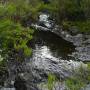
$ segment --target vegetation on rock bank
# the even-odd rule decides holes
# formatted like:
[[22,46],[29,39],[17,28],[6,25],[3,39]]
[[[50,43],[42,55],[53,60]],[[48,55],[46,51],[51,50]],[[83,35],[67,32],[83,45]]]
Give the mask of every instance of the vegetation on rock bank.
[[[27,47],[27,42],[33,38],[33,31],[32,29],[27,27],[23,27],[22,24],[23,22],[29,20],[29,19],[32,21],[36,21],[38,17],[39,12],[43,10],[49,10],[53,17],[57,20],[58,24],[62,25],[65,30],[69,30],[71,27],[76,26],[80,32],[90,32],[90,0],[53,0],[53,1],[51,0],[51,3],[47,4],[44,4],[42,1],[42,0],[6,0],[8,2],[4,2],[4,0],[1,0],[0,7],[0,47],[2,50],[0,58],[0,78],[3,76],[4,79],[3,73],[4,75],[6,71],[6,59],[7,55],[5,54],[9,54],[12,52],[19,54],[19,52],[22,52],[22,55],[20,56],[29,56],[31,53],[31,49]],[[90,71],[84,71],[84,73],[82,69],[80,69],[80,73],[76,74],[75,77],[68,78],[66,81],[67,86],[71,89],[69,90],[78,90],[83,86],[89,83],[90,83]],[[49,75],[48,78],[48,87],[50,90],[52,89],[53,81],[54,79],[55,81],[55,77],[51,75]],[[21,59],[17,57],[14,59],[19,60]]]
[[[82,66],[79,68],[74,70],[73,74],[69,77],[67,78],[62,79],[64,80],[60,79],[61,80],[57,79],[57,78],[54,74],[50,74],[48,75],[47,86],[48,90],[53,90],[54,87],[55,88],[55,84],[58,82],[60,82],[58,85],[59,88],[60,84],[60,83],[65,84],[65,90],[81,90],[87,86],[90,82],[90,64],[87,63],[86,65],[88,66],[86,68]],[[54,89],[55,90],[57,89]]]
[[[51,10],[54,17],[55,17],[59,25],[62,25],[64,29],[68,30],[73,26],[75,26],[78,31],[83,32],[90,32],[90,0],[55,0],[53,1],[52,1],[51,5],[47,5],[49,6],[50,12]],[[53,4],[54,5],[52,9],[50,9],[50,6],[51,8]]]
[[82,87],[82,89],[85,88],[90,82],[90,68],[88,64],[87,63],[87,68],[82,68],[82,65],[78,70],[78,73],[77,71],[77,70],[76,70],[74,75],[71,77],[65,80],[65,82],[69,90],[81,90]]
[[[13,60],[20,60],[18,61],[22,60],[21,61],[27,56],[30,56],[32,51],[31,48],[28,48],[27,43],[29,41],[33,38],[33,32],[34,32],[31,28],[27,27],[23,27],[22,24],[23,20],[25,20],[30,13],[32,13],[37,12],[33,10],[34,8],[34,6],[33,5],[28,3],[24,0],[10,0],[3,2],[5,1],[1,0],[0,3],[0,45],[1,53],[0,51],[1,56],[0,61],[0,77],[1,79],[5,79],[5,75],[7,74],[7,66],[6,62],[10,59],[10,57],[15,59]],[[35,18],[34,17],[35,13],[34,15],[32,14],[29,19]],[[0,83],[2,83],[2,80],[0,80]]]

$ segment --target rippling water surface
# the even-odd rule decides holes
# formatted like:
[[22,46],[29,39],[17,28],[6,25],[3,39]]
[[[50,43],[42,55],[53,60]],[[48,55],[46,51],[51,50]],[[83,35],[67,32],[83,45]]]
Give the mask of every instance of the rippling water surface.
[[53,56],[59,58],[67,59],[70,57],[68,55],[75,51],[75,47],[72,43],[68,42],[56,35],[52,33],[47,31],[48,32],[44,31],[38,31],[37,33],[36,31],[35,37],[33,41],[33,50],[35,51],[36,50],[37,51],[38,49],[38,53],[41,53],[47,56],[50,55],[48,56]]

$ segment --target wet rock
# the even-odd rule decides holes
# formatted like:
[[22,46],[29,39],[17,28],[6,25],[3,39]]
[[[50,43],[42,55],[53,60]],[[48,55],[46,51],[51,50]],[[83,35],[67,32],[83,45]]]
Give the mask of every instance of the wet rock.
[[54,24],[53,20],[49,20],[49,16],[50,17],[48,13],[47,15],[42,13],[39,17],[39,20],[38,25],[41,26],[45,27],[49,29],[53,29],[52,28]]
[[21,77],[20,76],[16,77],[16,79],[14,85],[16,89],[17,90],[27,90],[26,83],[24,79]]
[[[37,75],[34,77],[38,76],[36,77],[41,81],[45,79],[46,78],[48,78],[44,76],[48,76],[49,73],[53,73],[60,78],[71,77],[69,76],[73,75],[73,71],[76,70],[76,69],[81,67],[82,65],[84,68],[87,67],[84,63],[76,61],[70,60],[69,61],[60,59],[53,56],[51,56],[53,55],[47,52],[50,52],[49,49],[42,49],[44,48],[40,49],[39,47],[36,48],[38,49],[34,51],[32,58],[32,68],[34,68],[33,71],[34,75]],[[46,48],[48,47],[43,47]]]
[[[25,74],[21,74],[16,77],[14,85],[16,90],[38,90],[36,86],[30,81],[31,80],[26,78],[30,78],[23,75]],[[28,74],[28,76],[29,76],[29,75]]]

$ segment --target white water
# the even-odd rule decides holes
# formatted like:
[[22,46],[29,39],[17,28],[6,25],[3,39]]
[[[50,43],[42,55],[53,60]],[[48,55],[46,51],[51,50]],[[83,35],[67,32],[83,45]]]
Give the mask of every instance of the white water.
[[40,46],[36,45],[36,49],[33,51],[33,55],[32,66],[37,69],[39,70],[46,71],[44,72],[49,73],[50,72],[60,74],[58,75],[62,76],[60,75],[65,76],[67,77],[73,73],[73,70],[75,70],[81,67],[81,65],[84,69],[85,67],[86,69],[87,65],[81,62],[71,60],[67,61],[68,60],[63,60],[59,57],[57,57],[53,56],[49,48],[46,46],[38,47]]
[[52,26],[50,20],[49,22],[49,17],[51,17],[47,14],[41,14],[39,17],[39,22],[42,22],[47,28],[51,28]]

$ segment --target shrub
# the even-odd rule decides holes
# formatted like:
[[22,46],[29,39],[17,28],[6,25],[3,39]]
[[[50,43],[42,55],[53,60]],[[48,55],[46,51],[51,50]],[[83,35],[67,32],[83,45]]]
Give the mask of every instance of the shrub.
[[11,49],[15,48],[16,50],[23,49],[26,55],[26,53],[28,53],[32,54],[30,53],[32,51],[30,49],[30,52],[29,51],[26,51],[28,47],[27,47],[26,43],[27,45],[28,40],[31,40],[32,39],[32,35],[33,31],[28,28],[26,28],[22,27],[19,23],[15,23],[10,20],[4,19],[5,20],[1,20],[0,23],[0,38],[2,41],[2,46],[3,48],[9,50],[7,49]]

